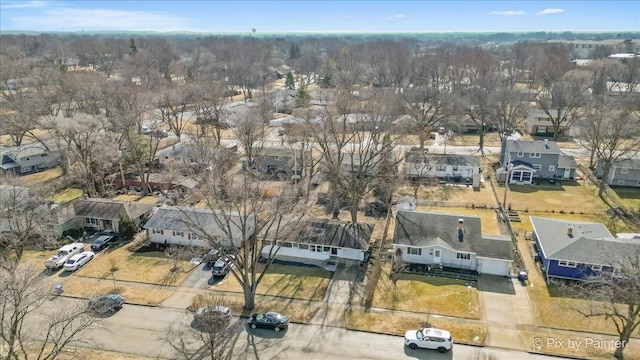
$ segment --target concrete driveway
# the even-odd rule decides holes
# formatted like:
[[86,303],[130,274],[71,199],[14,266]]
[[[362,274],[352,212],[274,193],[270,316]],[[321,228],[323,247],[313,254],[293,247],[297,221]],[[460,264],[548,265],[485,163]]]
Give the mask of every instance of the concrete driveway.
[[480,292],[480,298],[485,310],[485,318],[488,329],[487,345],[492,346],[526,350],[526,348],[518,335],[517,329],[518,325],[534,325],[534,320],[526,288],[516,279],[496,276],[482,275],[478,281],[478,288]]

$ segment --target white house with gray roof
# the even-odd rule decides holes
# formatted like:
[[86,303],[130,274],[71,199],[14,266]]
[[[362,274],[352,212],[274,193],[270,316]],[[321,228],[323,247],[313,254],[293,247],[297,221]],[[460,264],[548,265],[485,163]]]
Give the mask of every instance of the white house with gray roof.
[[409,211],[397,211],[393,243],[395,261],[401,256],[400,261],[411,264],[423,264],[433,266],[440,266],[475,271],[480,274],[487,274],[509,276],[513,258],[511,238],[505,236],[482,234],[481,217],[465,215],[431,212]]
[[533,229],[533,236],[542,266],[548,281],[552,278],[570,279],[577,280],[589,276],[605,272],[609,272],[615,276],[616,268],[612,265],[629,254],[640,254],[640,243],[637,239],[621,237],[614,237],[604,225],[600,223],[583,222],[530,216]]
[[508,180],[509,184],[530,184],[534,183],[535,179],[545,179],[574,180],[577,164],[573,156],[565,155],[558,147],[556,142],[547,140],[539,141],[512,140],[507,137],[503,137],[501,151],[501,162],[502,166],[496,171],[498,179],[503,179],[508,174],[509,178]]
[[41,143],[37,142],[14,147],[11,147],[0,150],[0,156],[1,158],[0,167],[5,174],[12,173],[10,174],[21,175],[41,171],[45,169],[57,166],[60,158],[58,151],[53,149],[51,146],[47,147]]
[[293,232],[283,239],[275,239],[265,245],[262,251],[263,256],[267,257],[271,254],[275,254],[275,258],[278,259],[318,265],[330,259],[364,261],[369,248],[374,225],[367,223],[355,223],[342,221],[334,219],[312,219],[305,222],[298,231]]
[[479,175],[481,171],[481,162],[479,156],[447,154],[426,154],[418,152],[411,152],[407,154],[404,165],[404,175],[410,177],[425,177],[448,178],[459,178],[470,179],[475,175]]
[[[548,115],[551,114],[554,119],[558,119],[559,109],[551,109],[548,113],[541,109],[530,109],[528,113],[526,121],[526,131],[532,135],[537,135],[550,136],[554,134],[554,127],[550,119],[552,118]],[[562,120],[560,122],[559,131],[561,134],[572,135],[578,135],[577,133],[573,133],[574,130],[570,127],[571,123],[571,114],[565,110],[559,113]]]
[[243,239],[247,239],[254,235],[254,215],[242,216],[238,212],[218,211],[187,207],[162,207],[157,209],[144,226],[152,243],[168,245],[197,246],[205,248],[233,246],[237,248],[241,245]]

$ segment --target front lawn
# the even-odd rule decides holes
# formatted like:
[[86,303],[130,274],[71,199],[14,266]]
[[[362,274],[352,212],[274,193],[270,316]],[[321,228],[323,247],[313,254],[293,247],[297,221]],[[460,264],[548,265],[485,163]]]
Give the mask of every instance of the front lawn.
[[57,168],[53,168],[23,176],[20,179],[23,185],[28,186],[34,186],[48,182],[62,176],[63,170],[59,167],[55,167]]
[[90,277],[104,279],[112,279],[112,273],[116,280],[138,282],[165,285],[179,285],[186,277],[194,265],[187,261],[177,261],[177,271],[172,271],[173,261],[169,259],[161,257],[146,256],[133,252],[128,249],[132,244],[128,244],[106,253],[101,253],[93,260],[84,267],[76,272],[76,276]]
[[[498,207],[496,200],[489,183],[485,183],[480,187],[479,191],[475,191],[471,186],[455,186],[451,185],[445,186],[440,184],[431,186],[426,186],[422,185],[418,190],[417,195],[418,200],[422,200],[436,202],[443,202],[456,203],[463,207],[471,207],[480,208],[487,207],[494,208]],[[407,182],[396,192],[400,195],[407,195],[414,196],[414,187],[411,183]]]
[[288,316],[291,322],[308,324],[320,307],[320,303],[315,303],[303,304],[280,298],[256,296],[256,308],[252,310],[243,310],[244,302],[242,296],[206,295],[197,295],[189,309],[193,311],[199,308],[214,305],[221,305],[229,307],[234,315],[249,317],[251,314],[270,311],[274,311]]
[[70,277],[62,282],[63,286],[63,294],[77,297],[90,298],[108,293],[115,292],[123,296],[127,303],[147,305],[158,305],[174,293],[173,291],[157,289],[153,289],[144,287],[134,287],[124,286],[117,284],[115,288],[111,279],[107,279],[96,281],[90,280],[86,280],[79,278]]
[[[403,315],[386,312],[371,312],[367,313],[358,311],[350,311],[345,314],[346,327],[349,329],[366,331],[396,335],[404,335],[407,330],[424,327],[425,316],[421,314],[416,316]],[[431,326],[449,331],[454,341],[458,343],[464,343],[480,345],[484,345],[487,334],[487,328],[483,326],[459,322],[441,318],[430,318],[429,322]]]
[[[301,299],[318,301],[322,300],[329,285],[332,273],[318,267],[274,264],[272,264],[262,279],[257,289],[258,294],[289,298]],[[215,289],[221,291],[242,292],[242,287],[233,275],[229,274],[226,278],[219,283],[215,285]]]
[[391,309],[415,312],[426,314],[434,314],[473,319],[481,319],[481,311],[479,303],[478,290],[472,286],[467,286],[465,282],[452,279],[413,274],[401,274],[395,286],[389,277],[391,264],[384,264],[374,294],[372,307],[377,308]]

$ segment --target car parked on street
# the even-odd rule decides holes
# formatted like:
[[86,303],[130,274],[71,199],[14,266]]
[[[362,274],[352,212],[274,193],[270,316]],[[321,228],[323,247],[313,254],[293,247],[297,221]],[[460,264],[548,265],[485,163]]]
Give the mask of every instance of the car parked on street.
[[194,316],[194,323],[198,326],[209,328],[220,327],[228,325],[231,319],[231,312],[229,308],[225,306],[216,305],[212,306],[199,308],[196,312]]
[[91,244],[91,250],[94,251],[100,251],[106,248],[113,242],[117,239],[115,235],[103,234],[95,238]]
[[81,267],[94,258],[95,254],[90,251],[86,251],[79,254],[74,255],[68,260],[64,263],[63,267],[65,271],[76,271]]
[[289,323],[289,320],[287,316],[274,312],[268,312],[264,313],[252,314],[248,321],[248,325],[253,329],[259,328],[263,328],[272,329],[277,332],[287,328]]
[[433,328],[423,328],[418,330],[410,330],[406,332],[404,337],[405,341],[405,345],[413,349],[421,348],[438,350],[441,353],[451,350],[453,345],[453,341],[449,331]]
[[228,255],[219,258],[214,264],[211,269],[213,275],[223,277],[227,275],[231,269],[235,266],[232,255]]
[[108,313],[113,312],[121,308],[125,304],[125,299],[121,295],[117,294],[110,293],[90,299],[88,305],[88,311],[95,314],[100,315]]

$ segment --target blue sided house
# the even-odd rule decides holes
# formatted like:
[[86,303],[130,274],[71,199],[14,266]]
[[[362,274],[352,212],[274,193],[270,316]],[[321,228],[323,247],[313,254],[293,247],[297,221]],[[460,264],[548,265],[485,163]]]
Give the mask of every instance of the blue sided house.
[[538,250],[538,254],[547,278],[547,283],[551,278],[578,280],[605,272],[615,276],[620,269],[615,265],[629,254],[639,253],[640,243],[637,239],[614,237],[603,224],[536,217],[530,216],[533,229],[533,238]]

